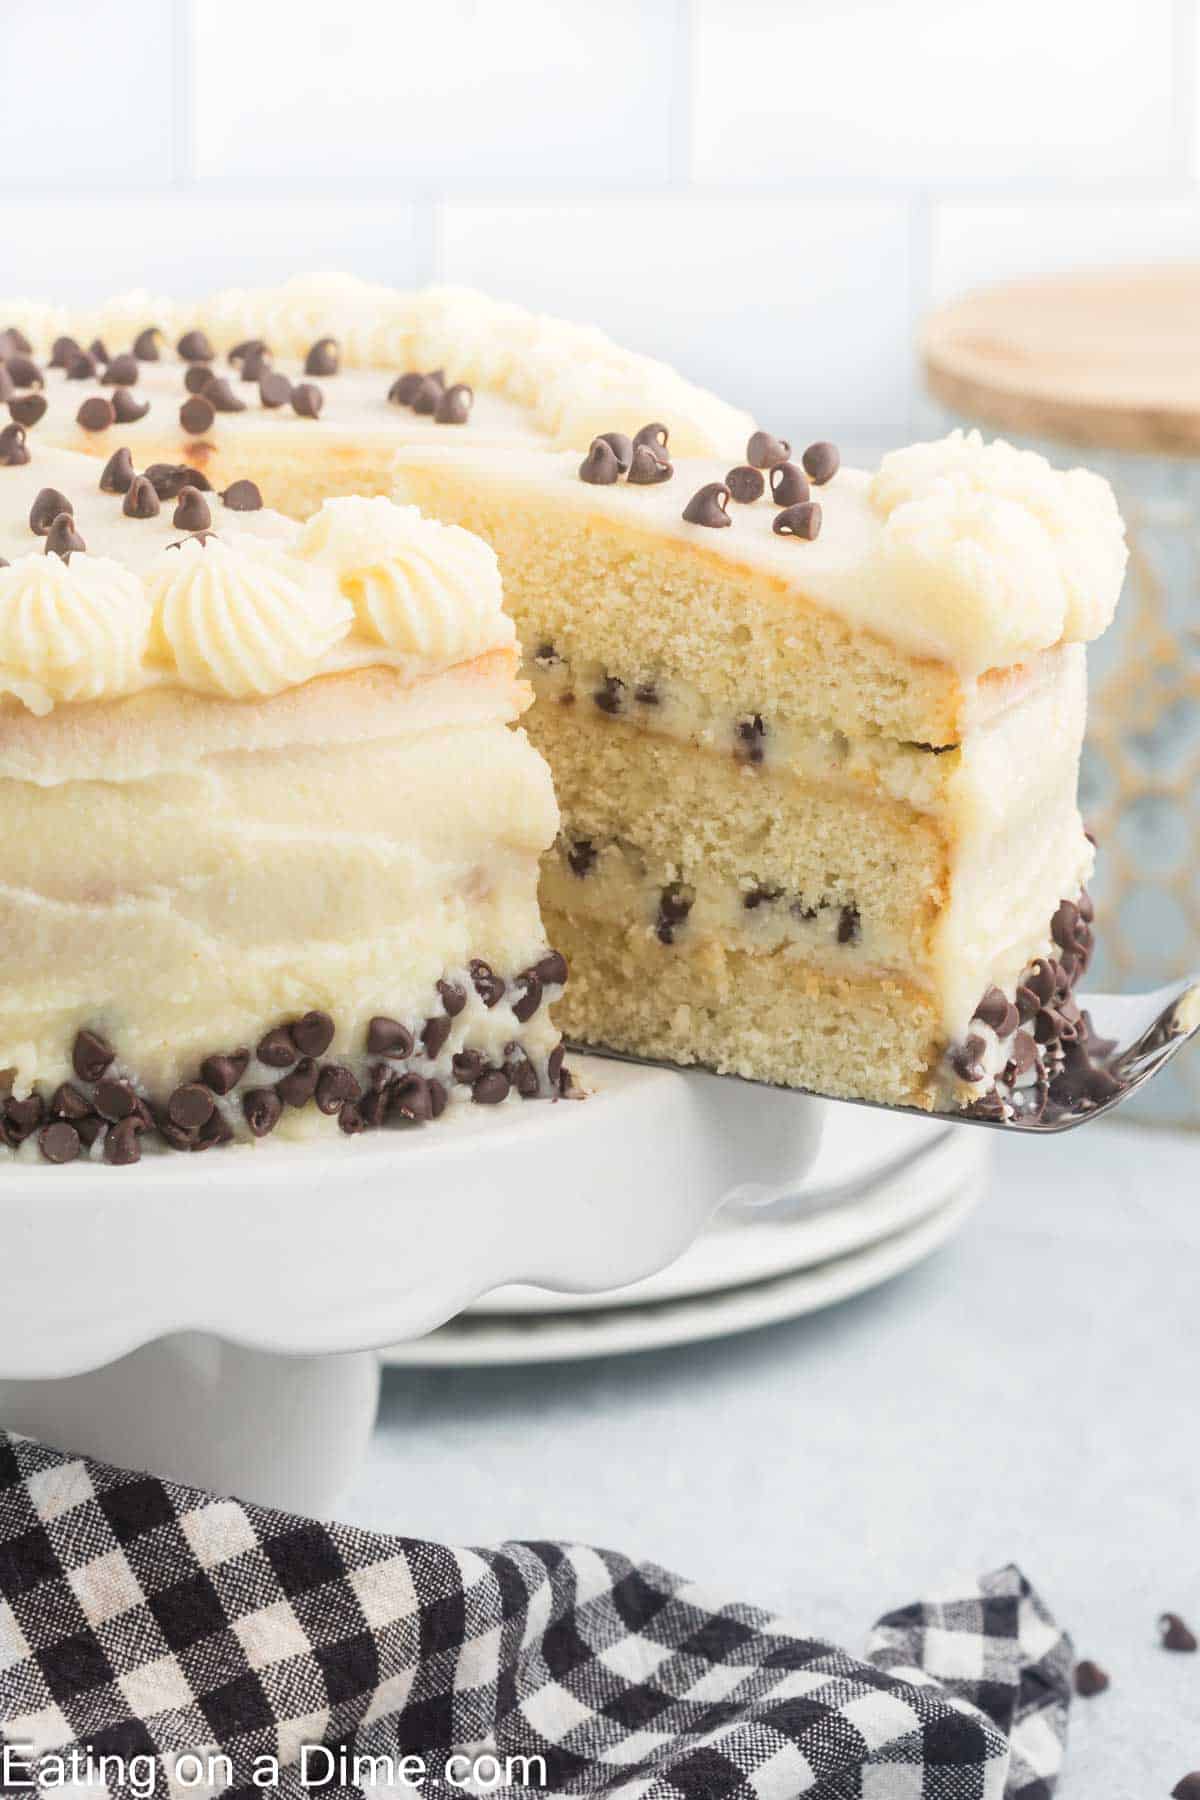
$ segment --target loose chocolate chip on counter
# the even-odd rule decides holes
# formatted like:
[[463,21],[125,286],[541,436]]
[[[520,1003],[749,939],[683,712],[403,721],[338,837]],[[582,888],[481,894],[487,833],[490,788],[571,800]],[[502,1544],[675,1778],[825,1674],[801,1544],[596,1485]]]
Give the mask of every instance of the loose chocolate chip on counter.
[[201,1064],[201,1075],[205,1084],[217,1094],[224,1096],[233,1090],[244,1076],[250,1060],[250,1054],[248,1048],[241,1048],[232,1053],[217,1053],[205,1058]]
[[44,1158],[53,1164],[64,1164],[76,1159],[82,1147],[79,1133],[74,1125],[64,1120],[58,1120],[42,1128],[39,1137],[39,1147]]
[[177,529],[188,532],[208,531],[212,523],[211,511],[202,493],[189,484],[182,489],[172,518],[172,524]]
[[286,376],[276,371],[267,370],[260,375],[258,384],[260,401],[263,406],[270,409],[281,407],[292,399],[292,384]]
[[756,766],[762,764],[765,755],[764,742],[766,734],[766,727],[760,715],[754,715],[751,719],[738,721],[735,726],[736,747],[735,752],[739,760]]
[[12,397],[7,403],[10,415],[14,422],[25,428],[31,428],[39,422],[47,411],[48,403],[44,395],[39,393]]
[[241,479],[231,484],[220,496],[225,507],[231,510],[241,512],[256,511],[262,509],[263,503],[261,492],[253,480]]
[[13,423],[0,430],[0,466],[14,467],[27,465],[30,460],[30,454],[26,442],[26,431],[22,425]]
[[507,1099],[510,1089],[509,1077],[503,1070],[490,1069],[477,1079],[472,1088],[472,1100],[476,1103],[484,1105],[500,1104]]
[[146,476],[136,476],[132,481],[125,495],[122,510],[126,516],[136,519],[147,519],[157,516],[161,509],[161,503],[151,481]]
[[715,528],[729,526],[731,522],[727,509],[730,496],[729,489],[722,483],[709,483],[701,487],[692,497],[683,510],[682,516],[685,521],[701,526]]
[[612,485],[618,481],[620,473],[618,458],[611,445],[604,440],[597,438],[592,443],[586,456],[579,466],[578,475],[580,480],[590,485]]
[[259,1041],[256,1053],[259,1061],[272,1068],[288,1068],[295,1064],[300,1054],[288,1029],[281,1026],[273,1028]]
[[117,1166],[126,1166],[139,1162],[141,1155],[140,1132],[143,1127],[140,1120],[129,1115],[110,1127],[106,1134],[103,1153],[106,1161]]
[[341,363],[340,348],[337,340],[331,337],[322,337],[311,346],[305,359],[304,372],[309,375],[330,376],[339,374]]
[[739,504],[750,504],[760,499],[765,491],[766,484],[764,476],[760,470],[750,465],[742,465],[730,469],[725,478],[725,484],[732,499]]
[[840,466],[840,453],[835,445],[826,441],[818,441],[808,446],[803,453],[801,460],[805,471],[816,485],[823,485],[833,478]]
[[1200,1800],[1200,1769],[1185,1774],[1177,1783],[1171,1791],[1171,1800]]
[[282,1114],[283,1104],[276,1091],[271,1088],[261,1087],[247,1090],[242,1097],[243,1112],[248,1128],[255,1137],[264,1137],[277,1125]]
[[779,535],[788,535],[811,541],[816,539],[820,532],[822,520],[822,509],[817,502],[808,501],[787,508],[779,513],[773,521],[773,531]]
[[115,1050],[102,1036],[85,1028],[76,1034],[72,1051],[72,1065],[77,1076],[83,1081],[96,1082],[102,1077],[115,1058]]
[[98,366],[94,357],[88,351],[78,350],[68,361],[65,368],[65,379],[70,380],[88,381],[98,377]]
[[215,1102],[213,1094],[206,1085],[195,1082],[182,1084],[175,1089],[167,1103],[168,1116],[175,1125],[185,1130],[195,1130],[206,1124],[215,1110]]
[[128,387],[120,387],[114,392],[112,404],[116,422],[120,424],[134,423],[146,416],[150,409],[150,401],[139,401]]
[[852,905],[844,905],[840,912],[837,930],[837,942],[842,945],[857,942],[861,934],[861,921],[858,909]]
[[319,1065],[313,1057],[305,1055],[276,1085],[276,1092],[287,1105],[298,1108],[307,1104],[315,1095],[320,1073]]
[[435,423],[446,424],[458,424],[468,422],[474,399],[473,390],[467,385],[462,383],[453,385],[445,391],[438,401],[434,414]]
[[138,333],[133,342],[133,354],[139,361],[156,362],[160,357],[160,342],[163,336],[158,327],[150,326]]
[[550,950],[534,967],[534,972],[544,987],[565,985],[568,978],[568,966],[565,957],[556,950]]
[[488,1009],[493,1007],[504,997],[505,983],[493,970],[489,964],[481,959],[473,959],[469,964],[469,970],[474,987]]
[[617,431],[599,433],[593,442],[604,442],[611,448],[617,460],[619,472],[624,475],[629,471],[633,458],[633,441],[627,434]]
[[468,1048],[455,1053],[452,1059],[452,1069],[456,1080],[466,1085],[472,1085],[484,1071],[487,1065],[483,1053],[476,1049]]
[[414,1035],[401,1023],[385,1016],[375,1016],[369,1023],[367,1037],[367,1047],[370,1054],[404,1059],[412,1054],[414,1047]]
[[212,427],[216,415],[215,409],[207,397],[201,394],[194,394],[179,408],[179,419],[183,429],[193,436],[201,436]]
[[390,402],[405,406],[411,406],[420,391],[425,378],[419,372],[411,371],[398,376],[389,389],[387,398]]
[[16,388],[44,388],[44,374],[41,368],[30,356],[18,353],[7,358],[5,364],[7,373]]
[[185,333],[178,341],[176,348],[180,358],[187,362],[212,362],[215,358],[215,351],[206,334],[200,330],[192,330]]
[[81,347],[75,339],[66,335],[61,335],[54,340],[49,361],[49,367],[66,369],[73,358],[81,353]]
[[435,414],[444,391],[444,385],[439,373],[433,373],[422,376],[409,404],[418,415],[432,416]]
[[661,457],[665,457],[669,436],[668,427],[663,423],[655,421],[642,426],[634,435],[632,442],[634,449],[643,445],[650,447]]
[[767,432],[759,430],[754,432],[748,440],[746,451],[746,461],[759,470],[765,470],[787,461],[791,453],[790,443]]
[[111,428],[115,421],[115,412],[108,399],[100,396],[94,396],[85,400],[78,409],[75,420],[83,430],[90,432],[102,431]]
[[649,444],[639,444],[634,449],[627,479],[631,485],[655,485],[671,480],[675,472],[672,463],[661,455]]
[[525,1023],[535,1015],[542,1002],[542,984],[536,972],[531,969],[523,972],[515,978],[514,986],[519,990],[519,995],[512,1003],[512,1012],[520,1023]]
[[467,1000],[466,991],[460,984],[443,979],[436,982],[436,988],[448,1016],[452,1018],[457,1016],[464,1010]]
[[1172,1652],[1192,1653],[1197,1651],[1197,1638],[1180,1615],[1170,1612],[1161,1615],[1159,1622],[1162,1647]]
[[1093,1697],[1106,1690],[1110,1685],[1110,1677],[1096,1662],[1085,1659],[1076,1664],[1073,1675],[1075,1691],[1079,1696],[1087,1698]]
[[774,503],[782,508],[809,501],[811,492],[809,482],[803,472],[790,462],[784,462],[772,467],[769,474],[771,492]]
[[324,398],[322,390],[316,384],[305,382],[294,387],[290,396],[293,409],[298,416],[315,420],[321,412]]
[[663,945],[672,945],[677,927],[685,922],[691,910],[693,902],[685,893],[680,884],[673,883],[661,891],[655,927],[656,936]]
[[429,1082],[420,1074],[411,1073],[398,1077],[392,1096],[392,1107],[396,1114],[412,1123],[424,1123],[433,1117],[433,1107]]
[[101,379],[105,385],[118,386],[135,386],[139,377],[139,370],[136,357],[130,353],[122,353],[111,360],[104,369]]
[[130,451],[123,447],[116,450],[106,463],[100,477],[99,486],[102,492],[114,494],[127,494],[135,478],[135,472]]
[[597,859],[597,852],[591,840],[577,840],[570,848],[567,853],[568,864],[574,874],[579,878],[584,878],[589,874]]
[[56,555],[68,563],[72,554],[86,551],[86,543],[76,528],[73,516],[70,512],[62,512],[53,521],[45,537],[44,550],[45,555]]
[[439,1055],[450,1035],[452,1024],[451,1018],[443,1014],[439,1016],[432,1016],[426,1020],[421,1032],[421,1042],[425,1055],[433,1061]]
[[218,413],[235,413],[246,410],[246,402],[236,395],[226,378],[213,376],[203,391],[203,396]]
[[625,684],[615,677],[609,676],[604,678],[602,684],[592,695],[593,700],[598,709],[609,715],[618,715],[622,710],[622,700]]

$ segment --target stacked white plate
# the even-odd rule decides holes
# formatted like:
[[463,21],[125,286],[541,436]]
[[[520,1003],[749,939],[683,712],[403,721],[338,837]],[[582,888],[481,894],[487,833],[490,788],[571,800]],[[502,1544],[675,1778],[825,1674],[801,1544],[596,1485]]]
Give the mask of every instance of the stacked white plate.
[[656,1275],[620,1290],[577,1296],[517,1285],[496,1289],[438,1331],[385,1352],[385,1361],[396,1366],[457,1366],[564,1360],[653,1349],[726,1335],[812,1312],[879,1285],[930,1255],[956,1231],[985,1190],[988,1155],[988,1133],[850,1106],[829,1105],[817,1162],[795,1198],[766,1207],[728,1205],[684,1255]]

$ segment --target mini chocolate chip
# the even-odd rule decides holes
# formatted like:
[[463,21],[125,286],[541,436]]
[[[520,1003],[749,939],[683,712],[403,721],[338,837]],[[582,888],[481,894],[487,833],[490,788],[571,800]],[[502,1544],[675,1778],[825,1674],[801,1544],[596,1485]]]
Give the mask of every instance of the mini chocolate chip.
[[64,1120],[58,1120],[44,1127],[39,1136],[39,1147],[44,1158],[53,1164],[64,1164],[76,1159],[81,1151],[81,1139],[74,1125]]
[[271,370],[272,362],[271,355],[264,344],[250,344],[240,360],[239,368],[242,381],[256,384]]
[[557,1086],[562,1072],[565,1052],[564,1047],[561,1042],[550,1052],[547,1062],[547,1073],[552,1086]]
[[452,1027],[451,1019],[444,1015],[430,1017],[426,1020],[421,1033],[421,1041],[424,1052],[431,1060],[437,1058],[449,1037]]
[[49,361],[49,367],[66,369],[73,357],[81,353],[81,347],[75,339],[63,334],[54,340]]
[[490,1069],[476,1080],[472,1088],[472,1100],[476,1103],[484,1105],[493,1105],[501,1103],[507,1098],[510,1090],[509,1076],[500,1069]]
[[130,451],[123,447],[115,451],[105,465],[100,477],[99,486],[102,492],[117,494],[127,494],[135,478],[135,472]]
[[398,376],[389,389],[387,398],[390,402],[405,406],[412,406],[413,402],[420,391],[425,378],[421,373],[411,371]]
[[739,721],[735,724],[736,754],[740,760],[756,765],[762,764],[765,755],[764,744],[766,728],[761,716],[756,714],[751,719]]
[[263,503],[261,492],[256,484],[248,479],[240,479],[231,484],[221,495],[222,502],[228,509],[240,512],[256,511],[262,509]]
[[75,420],[83,430],[91,432],[108,430],[115,422],[114,410],[107,397],[95,396],[85,400],[78,409]]
[[339,1128],[347,1135],[355,1135],[360,1133],[366,1128],[366,1122],[357,1104],[352,1101],[347,1101],[340,1109],[338,1115]]
[[150,401],[139,401],[130,388],[120,387],[115,392],[112,399],[112,404],[116,422],[120,424],[128,424],[136,422],[145,417],[150,409]]
[[375,1016],[369,1023],[367,1037],[367,1047],[370,1054],[403,1059],[411,1055],[414,1048],[414,1035],[400,1022],[385,1016]]
[[468,421],[473,403],[473,391],[467,384],[454,384],[444,392],[438,401],[434,415],[435,422],[443,424],[460,424]]
[[194,1082],[182,1084],[175,1089],[167,1102],[167,1111],[171,1120],[176,1126],[186,1130],[197,1129],[207,1123],[215,1108],[214,1096],[206,1085]]
[[840,912],[837,930],[837,942],[842,945],[857,942],[861,934],[861,921],[858,908],[852,905],[843,905]]
[[197,329],[186,332],[179,340],[176,347],[179,356],[186,362],[212,362],[216,356],[213,347],[205,332]]
[[185,485],[201,486],[198,480],[193,479],[193,471],[185,464],[176,465],[161,463],[156,463],[148,466],[144,472],[146,479],[150,481],[160,500],[175,499]]
[[151,326],[138,333],[133,343],[133,354],[139,361],[156,362],[160,357],[159,345],[163,335],[159,328]]
[[88,352],[79,349],[68,361],[65,368],[65,379],[84,381],[95,379],[98,374],[98,367],[95,358]]
[[271,1029],[258,1043],[256,1054],[260,1061],[272,1068],[288,1068],[298,1060],[299,1052],[288,1029],[282,1026]]
[[665,456],[669,437],[668,427],[663,423],[655,421],[642,426],[634,435],[632,442],[634,449],[642,445],[648,446],[661,456]]
[[435,1120],[439,1118],[445,1110],[448,1102],[448,1092],[442,1082],[435,1078],[430,1078],[427,1084],[427,1090],[429,1101],[431,1118]]
[[604,678],[602,686],[593,693],[592,698],[597,708],[609,715],[618,715],[622,709],[622,698],[625,684],[615,677],[609,676]]
[[293,409],[299,417],[314,419],[318,417],[322,408],[324,398],[322,390],[314,384],[305,382],[297,385],[292,391],[291,402]]
[[779,535],[788,535],[807,540],[815,540],[821,530],[822,510],[818,503],[810,501],[789,507],[777,515],[773,522],[773,531]]
[[466,1006],[467,996],[465,989],[458,983],[443,979],[436,982],[436,988],[448,1016],[457,1017]]
[[137,1095],[128,1081],[104,1077],[96,1084],[94,1096],[94,1108],[107,1122],[114,1123],[129,1117],[137,1112]]
[[627,479],[631,485],[656,485],[672,479],[674,472],[673,465],[649,444],[639,444],[634,449]]
[[254,355],[268,352],[268,346],[265,340],[257,337],[252,337],[238,342],[228,351],[228,360],[235,365],[244,365],[245,361]]
[[433,1116],[432,1103],[427,1080],[419,1074],[410,1073],[398,1078],[392,1094],[392,1108],[402,1117],[413,1123],[423,1123]]
[[304,1056],[276,1085],[276,1092],[286,1104],[297,1108],[306,1105],[315,1095],[319,1077],[319,1065],[312,1056]]
[[532,969],[519,974],[515,979],[514,986],[520,990],[519,997],[513,1000],[512,1005],[513,1014],[519,1022],[524,1023],[534,1016],[541,1004],[542,998],[542,984],[536,972]]
[[16,386],[9,375],[5,364],[0,360],[0,402],[5,402],[12,398],[17,392]]
[[772,904],[782,897],[783,889],[778,887],[768,887],[760,885],[744,892],[742,901],[743,909],[753,911],[765,904]]
[[1192,1653],[1197,1651],[1197,1639],[1192,1631],[1180,1615],[1170,1612],[1160,1615],[1159,1624],[1162,1647],[1172,1652]]
[[318,1109],[327,1116],[337,1112],[345,1102],[360,1100],[362,1091],[360,1084],[349,1068],[342,1065],[332,1064],[321,1069],[316,1085],[315,1098]]
[[486,1061],[481,1051],[472,1047],[458,1052],[452,1058],[452,1069],[456,1079],[466,1085],[472,1085],[486,1069]]
[[689,916],[693,903],[679,883],[673,883],[661,890],[655,928],[656,936],[665,946],[673,943],[676,928],[684,923]]
[[1074,1671],[1074,1688],[1079,1696],[1087,1698],[1094,1697],[1107,1689],[1110,1685],[1110,1677],[1096,1662],[1085,1659],[1076,1664]]
[[98,364],[107,364],[111,359],[110,353],[103,339],[97,336],[88,347],[88,352]]
[[0,359],[15,354],[32,354],[32,346],[29,340],[18,327],[10,326],[0,332]]
[[341,362],[338,341],[331,337],[319,338],[310,348],[305,359],[304,372],[310,375],[331,376],[339,373]]
[[742,504],[750,504],[760,499],[765,491],[766,483],[761,470],[749,465],[741,465],[730,470],[725,476],[725,484],[733,501]]
[[597,438],[592,443],[586,456],[579,466],[578,475],[580,480],[590,485],[612,485],[618,481],[620,473],[618,458],[611,445],[604,440]]
[[786,461],[772,467],[769,475],[772,498],[775,504],[781,508],[787,507],[809,501],[811,492],[808,478],[793,464]]
[[292,384],[286,376],[276,371],[268,370],[260,375],[258,385],[261,404],[267,408],[277,408],[286,404],[292,399]]
[[63,1082],[55,1091],[50,1100],[49,1109],[51,1117],[75,1121],[90,1115],[93,1109],[89,1101],[79,1088],[68,1082]]
[[143,1128],[140,1120],[130,1116],[111,1126],[106,1135],[104,1145],[104,1159],[115,1166],[126,1166],[139,1162],[141,1155],[139,1131]]
[[[987,990],[976,1006],[973,1016],[987,1025],[1001,1037],[1005,1037],[1015,1030],[1018,1022],[1016,1012],[1000,989],[993,985]],[[1008,1023],[1010,1010],[1013,1015],[1012,1024]]]
[[202,394],[194,394],[179,408],[179,419],[183,429],[193,436],[201,436],[212,427],[215,417],[215,410],[210,401]]
[[131,483],[125,495],[122,510],[126,516],[136,519],[147,519],[157,516],[161,509],[161,503],[151,481],[146,476],[136,476]]
[[556,950],[550,950],[533,968],[543,987],[565,985],[568,978],[568,966],[565,957]]
[[201,1075],[205,1084],[219,1095],[225,1096],[236,1087],[244,1075],[250,1059],[248,1048],[241,1048],[232,1053],[219,1053],[208,1056],[201,1063]]
[[573,873],[579,878],[587,876],[594,865],[598,854],[591,840],[577,840],[567,852],[567,861]]
[[431,416],[435,414],[444,390],[442,379],[438,373],[422,375],[410,403],[416,414]]
[[114,1059],[116,1051],[102,1036],[85,1028],[76,1034],[72,1051],[72,1065],[77,1076],[86,1082],[95,1082],[101,1078]]
[[765,431],[758,430],[753,433],[747,442],[746,461],[757,469],[765,470],[787,461],[791,453],[791,446],[789,442]]
[[73,515],[69,512],[61,512],[52,523],[45,537],[44,550],[46,555],[57,555],[68,563],[73,553],[86,551],[86,543],[75,526]]
[[182,488],[172,519],[173,528],[188,532],[208,531],[212,523],[211,511],[202,494],[195,488],[189,485]]
[[255,1137],[263,1137],[276,1127],[282,1114],[283,1104],[275,1090],[271,1088],[260,1087],[247,1090],[242,1097],[243,1112],[248,1128]]
[[593,442],[599,441],[608,444],[616,457],[620,473],[625,474],[629,471],[633,458],[633,441],[627,434],[617,431],[610,431],[599,434]]
[[469,971],[475,989],[488,1009],[494,1007],[504,995],[505,983],[493,970],[489,964],[481,959],[472,959],[469,964]]
[[1185,1774],[1171,1790],[1171,1800],[1200,1800],[1200,1769]]
[[701,487],[692,497],[683,510],[682,516],[685,521],[709,528],[725,527],[732,523],[727,511],[730,490],[722,483],[708,483]]
[[139,370],[136,357],[130,353],[122,353],[112,359],[105,368],[101,379],[105,385],[118,386],[135,386],[139,377]]
[[5,364],[8,375],[15,386],[19,388],[44,388],[44,375],[40,366],[27,355],[18,353],[7,358]]
[[503,1067],[512,1087],[525,1099],[536,1097],[540,1086],[536,1071],[523,1047],[515,1042],[505,1046]]
[[35,1091],[22,1100],[10,1099],[5,1103],[4,1116],[11,1133],[17,1142],[22,1142],[42,1125],[45,1114],[45,1104],[41,1095]]
[[815,485],[824,485],[836,474],[840,466],[840,455],[836,445],[826,441],[818,441],[808,446],[803,453],[802,459],[803,467]]
[[24,426],[14,423],[0,429],[0,466],[24,466],[30,462],[30,453],[26,444],[26,431]]
[[37,393],[14,397],[7,402],[10,415],[14,422],[26,428],[33,428],[47,412],[48,403],[44,395]]
[[246,410],[246,402],[237,396],[226,379],[214,376],[203,391],[203,396],[218,413],[235,413]]

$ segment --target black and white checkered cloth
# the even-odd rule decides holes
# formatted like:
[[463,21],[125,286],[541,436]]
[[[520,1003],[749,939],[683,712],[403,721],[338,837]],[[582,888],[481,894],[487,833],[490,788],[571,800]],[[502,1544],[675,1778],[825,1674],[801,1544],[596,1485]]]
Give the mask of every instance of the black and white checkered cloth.
[[0,1745],[8,1748],[5,1796],[54,1791],[67,1758],[85,1758],[100,1795],[273,1794],[292,1800],[312,1791],[354,1800],[372,1781],[303,1786],[301,1746],[321,1744],[361,1757],[422,1756],[430,1773],[414,1791],[435,1800],[461,1800],[465,1765],[445,1766],[451,1752],[493,1751],[505,1777],[480,1764],[486,1790],[668,1800],[1044,1800],[1052,1794],[1064,1747],[1072,1648],[1019,1571],[1009,1567],[953,1595],[887,1615],[861,1662],[782,1619],[719,1598],[663,1570],[595,1549],[559,1543],[510,1543],[493,1550],[462,1549],[313,1522],[76,1458],[0,1432]]

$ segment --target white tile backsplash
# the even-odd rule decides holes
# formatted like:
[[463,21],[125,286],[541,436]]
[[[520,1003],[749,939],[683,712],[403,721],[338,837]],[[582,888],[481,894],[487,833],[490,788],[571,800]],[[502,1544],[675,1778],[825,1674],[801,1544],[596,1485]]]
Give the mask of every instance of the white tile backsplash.
[[347,0],[320,10],[285,0],[125,0],[111,19],[95,0],[3,0],[0,124],[0,291],[84,297],[137,285],[189,292],[214,285],[271,281],[312,266],[341,266],[402,284],[459,279],[603,326],[627,343],[663,356],[790,434],[842,433],[869,442],[904,436],[916,416],[911,342],[925,306],[980,283],[1047,269],[1200,254],[1200,0],[1138,0],[1137,6],[1095,6],[1095,0],[1009,0],[1002,10],[955,0],[607,0],[603,9],[579,0]]

